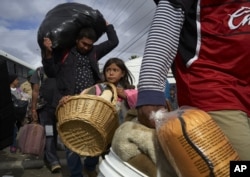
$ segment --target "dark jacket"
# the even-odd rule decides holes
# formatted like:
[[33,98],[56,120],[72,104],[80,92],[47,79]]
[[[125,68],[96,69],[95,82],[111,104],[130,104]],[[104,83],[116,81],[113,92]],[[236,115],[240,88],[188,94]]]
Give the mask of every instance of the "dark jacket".
[[[74,94],[75,86],[75,71],[77,62],[76,51],[73,49],[71,49],[68,54],[64,61],[60,61],[63,59],[58,60],[54,55],[54,59],[43,59],[42,61],[46,75],[49,77],[56,77],[57,83],[57,87],[59,92],[58,99],[65,95],[72,95]],[[107,54],[117,46],[119,42],[118,39],[117,35],[114,29],[113,25],[108,25],[107,28],[106,35],[107,33],[108,40],[101,43],[97,45],[94,45],[91,51],[87,54],[86,55],[90,60],[91,67],[94,74],[95,83],[101,80],[100,72],[99,71],[98,62],[101,58]]]

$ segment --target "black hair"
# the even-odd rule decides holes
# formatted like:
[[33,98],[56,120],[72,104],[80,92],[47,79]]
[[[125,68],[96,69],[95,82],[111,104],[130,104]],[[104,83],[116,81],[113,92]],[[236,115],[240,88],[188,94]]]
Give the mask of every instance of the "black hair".
[[105,72],[106,68],[112,64],[116,64],[124,73],[124,78],[123,76],[119,82],[124,89],[133,89],[136,87],[133,84],[133,78],[132,74],[126,66],[123,60],[119,58],[110,58],[105,64],[103,69],[104,79],[106,82]]
[[87,28],[82,28],[78,34],[77,37],[78,40],[83,39],[81,38],[85,37],[94,41],[94,42],[97,41],[97,37],[96,33],[94,29],[89,27],[85,27]]
[[9,76],[9,84],[13,83],[14,81],[15,80],[19,77],[14,73],[10,73]]

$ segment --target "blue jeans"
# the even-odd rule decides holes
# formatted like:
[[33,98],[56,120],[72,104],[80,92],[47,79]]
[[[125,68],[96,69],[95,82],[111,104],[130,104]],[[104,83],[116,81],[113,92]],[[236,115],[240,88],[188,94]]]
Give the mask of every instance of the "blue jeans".
[[45,128],[46,124],[47,125],[53,126],[53,136],[46,136],[45,147],[44,155],[44,159],[50,166],[60,164],[59,161],[59,159],[56,151],[57,137],[56,125],[55,108],[51,107],[46,105],[45,107],[38,111],[39,119],[41,125]]
[[[74,152],[66,148],[66,155],[68,167],[71,175],[69,176],[72,177],[83,177],[82,173],[83,169],[83,168],[81,160],[81,156]],[[93,171],[95,170],[97,165],[99,161],[99,156],[95,156],[97,157],[86,157],[84,161],[84,167],[89,171]]]

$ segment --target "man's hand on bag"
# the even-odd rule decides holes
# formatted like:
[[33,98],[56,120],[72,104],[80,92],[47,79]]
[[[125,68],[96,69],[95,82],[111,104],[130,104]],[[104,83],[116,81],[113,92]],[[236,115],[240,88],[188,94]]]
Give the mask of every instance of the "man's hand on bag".
[[148,105],[144,105],[146,106],[141,106],[137,108],[138,116],[138,121],[142,124],[150,128],[155,128],[155,121],[152,119],[150,119],[150,116],[152,112],[156,112],[158,110],[163,108],[164,110],[164,106]]
[[52,45],[52,40],[51,42],[50,38],[46,38],[45,36],[43,43],[45,50],[45,55],[46,57],[44,58],[49,59],[52,57],[52,50],[53,52]]
[[52,52],[52,40],[51,42],[50,38],[45,37],[44,40],[43,44],[46,50],[47,50],[51,52]]

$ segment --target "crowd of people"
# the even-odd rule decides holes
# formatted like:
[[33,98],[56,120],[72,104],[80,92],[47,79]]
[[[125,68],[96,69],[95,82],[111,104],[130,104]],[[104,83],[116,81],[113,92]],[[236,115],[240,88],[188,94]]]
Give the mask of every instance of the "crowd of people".
[[[18,88],[18,80],[16,75],[10,75],[9,80],[11,92],[17,99],[28,101],[27,113],[24,117],[29,117],[31,123],[37,122],[44,126],[46,132],[46,141],[44,159],[52,172],[59,172],[61,167],[56,151],[57,137],[55,109],[59,104],[63,104],[73,95],[80,94],[83,90],[101,82],[108,82],[115,85],[119,99],[119,119],[120,123],[124,122],[124,118],[128,110],[136,108],[139,122],[148,127],[155,129],[155,121],[149,117],[151,113],[163,108],[170,104],[170,111],[175,110],[182,106],[192,106],[206,111],[216,122],[228,138],[233,147],[237,152],[242,160],[250,160],[250,122],[249,111],[250,99],[249,95],[250,89],[250,75],[248,67],[250,54],[246,47],[249,40],[248,27],[239,27],[233,32],[229,22],[233,15],[224,14],[223,23],[208,18],[218,18],[215,16],[226,8],[231,13],[235,13],[245,2],[240,3],[229,6],[225,3],[214,6],[213,1],[203,5],[203,1],[176,2],[165,0],[155,1],[157,6],[154,18],[149,33],[145,48],[137,90],[133,84],[132,75],[122,59],[115,57],[110,59],[105,63],[102,76],[99,70],[98,61],[116,47],[120,41],[112,24],[106,23],[106,32],[108,40],[96,45],[97,37],[93,28],[83,28],[77,36],[75,45],[69,49],[63,58],[58,58],[53,51],[51,38],[44,37],[44,50],[42,54],[42,66],[29,73],[26,86],[30,84],[31,88]],[[99,162],[99,156],[85,158],[83,165],[81,161],[81,156],[66,147],[67,162],[71,177],[82,177],[82,170],[90,176],[97,176],[96,168]],[[166,101],[165,89],[167,77],[166,73],[172,67],[176,81],[176,87],[169,88],[169,96]],[[15,153],[17,148],[15,138],[18,130],[25,119],[16,122],[14,130],[14,139],[9,151]],[[206,5],[218,10],[215,12],[206,11]],[[193,18],[199,9],[200,19]],[[169,173],[175,176],[170,165]],[[199,19],[200,28],[195,25]],[[223,24],[223,29],[215,27]]]
[[[108,40],[95,46],[94,44],[97,39],[95,32],[92,28],[83,28],[78,34],[75,46],[70,49],[63,59],[63,63],[61,59],[55,59],[56,55],[53,55],[52,42],[49,38],[44,38],[44,47],[45,49],[42,60],[43,66],[36,69],[32,74],[28,76],[28,80],[24,83],[26,92],[31,90],[29,98],[30,105],[27,111],[31,114],[29,118],[31,123],[38,123],[44,126],[46,137],[44,156],[44,161],[45,161],[52,173],[60,171],[61,165],[56,150],[57,141],[56,118],[55,110],[58,104],[63,104],[71,95],[80,94],[83,90],[101,82],[108,82],[117,86],[117,92],[119,99],[117,107],[119,111],[119,120],[121,124],[123,121],[127,110],[131,108],[135,108],[137,97],[137,92],[133,83],[133,77],[122,59],[116,58],[112,58],[107,61],[104,67],[102,76],[98,67],[98,61],[117,46],[119,41],[113,25],[107,23],[107,32]],[[96,168],[99,162],[99,156],[93,157],[85,157],[84,164],[82,167],[81,156],[66,147],[66,154],[69,170],[72,177],[81,177],[83,169],[89,176],[97,176]],[[48,132],[45,130],[52,130],[52,132]],[[31,86],[29,90],[27,84]],[[57,63],[53,61],[60,61]]]
[[[9,82],[11,95],[15,110],[15,118],[16,120],[13,126],[13,142],[10,147],[10,152],[12,153],[16,153],[18,146],[16,138],[17,138],[17,134],[21,126],[25,124],[28,120],[29,106],[31,102],[31,96],[29,93],[25,93],[20,87],[19,84],[19,80],[17,75],[12,73],[10,74],[9,75]],[[19,104],[23,107],[17,107],[18,105]]]

